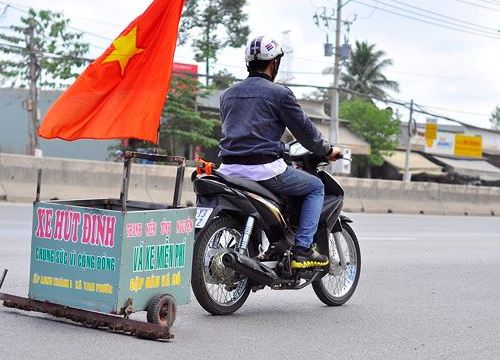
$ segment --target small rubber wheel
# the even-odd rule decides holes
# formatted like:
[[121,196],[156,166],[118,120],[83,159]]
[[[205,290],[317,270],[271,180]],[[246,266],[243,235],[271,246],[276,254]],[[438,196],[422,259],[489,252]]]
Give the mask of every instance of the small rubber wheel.
[[147,308],[147,320],[149,323],[158,324],[162,326],[166,326],[171,327],[175,321],[176,315],[176,302],[173,296],[166,294],[160,294],[153,297],[149,302]]

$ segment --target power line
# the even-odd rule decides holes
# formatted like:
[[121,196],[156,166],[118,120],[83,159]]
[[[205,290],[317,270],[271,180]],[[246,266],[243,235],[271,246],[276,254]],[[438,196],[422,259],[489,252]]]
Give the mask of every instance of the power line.
[[[415,6],[409,4],[398,0],[388,0],[395,3],[427,13],[439,16],[453,21],[459,23],[471,25],[472,27],[476,27],[481,29],[485,29],[486,31],[491,32],[491,31],[495,33],[499,30],[497,29],[496,29],[480,25],[463,20],[452,17],[436,12]],[[388,5],[386,6],[390,6],[392,5]],[[395,7],[399,9],[401,8]],[[404,10],[407,11],[409,10]]]
[[79,32],[95,37],[108,41],[113,41],[113,39],[97,34],[71,26],[69,26],[67,27],[75,31]]
[[495,11],[500,12],[500,9],[490,7],[474,3],[470,2],[471,1],[461,0],[454,0],[461,3],[463,3],[474,6],[476,7],[485,9]]
[[[497,34],[497,29],[490,28],[468,22],[458,19],[447,16],[441,14],[417,7],[408,4],[400,1],[394,0],[389,0],[401,4],[410,8],[417,9],[418,11],[425,12],[439,16],[437,17],[423,14],[408,9],[403,7],[392,5],[378,0],[378,4],[379,3],[388,7],[394,9],[406,12],[410,14],[434,21],[438,21],[439,23],[446,24],[453,26],[460,26],[460,31],[463,28],[469,29],[470,31],[477,32],[487,35],[493,35],[498,36],[498,40],[500,38]],[[451,21],[446,20],[439,18],[440,17],[453,20]],[[483,31],[481,28],[487,29]],[[425,20],[419,19],[423,22]]]
[[[421,110],[413,110],[416,112],[458,123],[464,125],[468,125],[468,124],[445,115],[437,114],[424,110],[425,107],[440,110],[458,113],[483,116],[489,116],[489,114],[476,113],[472,112],[467,112],[459,110],[448,109],[415,104]],[[361,93],[356,91],[341,87],[336,88],[341,92],[347,93],[368,99],[382,102],[388,104],[398,105],[409,109],[410,102],[392,98],[393,99],[387,99]],[[321,86],[309,84],[304,84],[286,83],[285,85],[289,87],[300,88],[312,88],[324,90],[331,90],[332,86]],[[69,58],[79,60],[88,61],[90,62],[96,60],[87,58],[67,55],[60,55],[44,54],[45,57],[52,58]],[[203,74],[201,73],[193,74],[187,73],[193,77],[205,77],[214,78],[217,76]],[[7,46],[13,48],[25,50],[27,49],[21,47],[0,43],[0,48]],[[232,78],[236,81],[241,81],[244,79]],[[186,74],[184,72],[173,72],[175,73]]]
[[[432,25],[457,31],[486,38],[497,39],[495,40],[500,40],[500,36],[488,35],[478,30],[474,31],[468,31],[461,28],[455,27],[459,25],[452,26],[446,25],[422,19],[417,18],[390,10],[382,8],[379,8],[379,10],[398,16],[410,19],[416,21]],[[351,0],[356,3],[368,7],[372,7],[370,5],[358,0]]]
[[496,0],[477,0],[485,3],[487,3],[492,4],[498,6],[500,6],[500,2]]
[[[115,27],[119,28],[123,26],[123,25],[112,23],[105,21],[93,19],[71,15],[69,16],[73,19],[79,19],[85,21],[97,23],[101,24]],[[21,5],[15,4],[11,2],[5,2],[0,0],[0,4],[4,4],[6,7],[10,7],[16,10],[20,11],[24,13],[29,13],[29,12],[26,7],[22,8]]]
[[433,106],[425,106],[426,108],[430,108],[432,109],[446,111],[450,112],[463,114],[470,115],[486,116],[490,116],[490,114],[481,113],[464,111],[460,110],[451,109]]
[[365,16],[360,16],[358,13],[358,17],[365,20],[368,19],[373,16],[376,11],[378,8],[378,0],[376,0],[376,4],[373,7],[373,9],[369,15]]
[[[56,55],[58,54],[52,54],[44,52],[40,52],[36,55],[40,55],[44,58],[57,59],[68,59],[79,60],[89,62],[96,60],[94,59],[83,57],[64,54]],[[1,43],[0,44],[0,49],[17,50],[28,53],[28,50],[24,47],[9,44]]]
[[[488,83],[498,83],[498,81],[473,78],[460,77],[454,76],[441,75],[422,73],[409,72],[393,70],[390,70],[390,72],[407,75],[423,77],[438,78],[454,80],[463,81],[479,82]],[[322,72],[295,71],[294,71],[293,70],[293,74],[304,75],[324,76],[329,75]],[[330,65],[331,61],[326,61],[314,59],[298,58],[294,58],[301,60],[309,62],[323,62]],[[236,69],[236,68],[241,69],[242,67],[235,65],[219,63],[218,62],[218,66]],[[183,58],[187,60],[191,61],[192,59]]]
[[[71,26],[68,26],[68,28],[72,29],[72,30],[86,34],[95,37],[108,41],[112,41],[113,39],[94,33]],[[0,4],[1,3],[11,8],[29,15],[29,11],[22,8],[16,6],[11,3],[6,3],[0,0]],[[83,20],[90,21],[94,22],[112,26],[120,27],[120,25],[108,23],[106,22],[102,22],[98,20],[94,20],[83,18],[72,16],[72,18],[78,18]]]
[[443,75],[428,74],[422,73],[406,72],[402,71],[390,70],[391,72],[408,75],[415,76],[423,77],[438,78],[449,79],[453,80],[466,81],[480,82],[489,83],[498,83],[497,81],[480,79],[470,78],[459,77]]

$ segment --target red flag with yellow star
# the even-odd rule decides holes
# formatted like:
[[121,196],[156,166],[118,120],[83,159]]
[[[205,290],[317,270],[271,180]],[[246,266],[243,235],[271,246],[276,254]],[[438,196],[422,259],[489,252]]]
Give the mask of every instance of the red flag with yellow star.
[[38,134],[44,138],[59,138],[64,140],[133,138],[157,143],[159,122],[170,80],[179,22],[184,0],[154,0],[145,12],[137,18],[118,36],[104,53],[87,67],[71,86],[53,104],[42,121]]

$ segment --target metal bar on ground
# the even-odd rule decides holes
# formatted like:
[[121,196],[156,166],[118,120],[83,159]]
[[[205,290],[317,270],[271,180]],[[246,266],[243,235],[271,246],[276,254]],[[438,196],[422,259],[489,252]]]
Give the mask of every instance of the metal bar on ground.
[[113,331],[119,331],[132,334],[139,337],[154,339],[172,339],[174,336],[170,332],[170,328],[159,325],[124,318],[112,315],[79,309],[48,302],[43,302],[4,293],[0,293],[0,300],[2,300],[4,306],[27,311],[35,311],[50,314],[56,317],[64,318],[95,328],[107,328]]

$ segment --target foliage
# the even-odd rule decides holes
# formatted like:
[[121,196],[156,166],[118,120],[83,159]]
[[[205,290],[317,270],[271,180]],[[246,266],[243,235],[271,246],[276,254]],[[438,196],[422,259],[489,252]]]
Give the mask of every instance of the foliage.
[[393,61],[389,59],[384,59],[386,54],[384,51],[375,49],[375,44],[370,44],[363,42],[356,41],[355,46],[355,50],[351,53],[351,57],[347,63],[346,72],[341,75],[341,86],[354,91],[371,96],[383,99],[388,98],[385,89],[395,91],[399,91],[399,86],[397,82],[387,79],[383,72],[387,67],[393,65]]
[[225,69],[219,71],[212,75],[212,82],[210,87],[215,89],[222,90],[226,89],[235,83],[237,80],[232,73],[231,73]]
[[[10,26],[11,33],[0,33],[0,39],[5,43],[0,46],[0,53],[7,55],[0,62],[0,75],[11,81],[13,86],[27,87],[30,77],[29,65],[30,61],[30,54],[34,55],[36,60],[38,84],[43,87],[53,88],[65,84],[61,81],[79,76],[75,69],[86,64],[89,60],[82,58],[89,51],[89,44],[81,41],[82,33],[69,30],[70,20],[65,18],[62,14],[52,12],[48,10],[36,10],[30,9],[27,16],[21,18],[22,26]],[[30,30],[32,28],[34,41],[31,47],[29,43]]]
[[210,60],[216,61],[218,51],[227,47],[237,48],[242,46],[246,43],[249,33],[249,28],[246,24],[248,16],[243,12],[243,8],[246,4],[246,0],[189,0],[186,4],[182,17],[179,35],[179,42],[182,46],[192,37],[192,46],[195,51],[195,60],[199,62],[206,62],[206,74],[210,75]]
[[388,108],[383,110],[378,109],[374,104],[369,101],[361,99],[355,99],[343,102],[340,107],[340,117],[349,121],[348,127],[355,133],[367,141],[371,146],[371,153],[368,157],[368,164],[374,166],[378,166],[382,165],[384,161],[382,155],[384,152],[389,153],[396,148],[398,141],[397,135],[399,134],[399,119],[393,117],[392,109]]
[[162,148],[166,148],[168,154],[173,155],[177,155],[179,147],[187,146],[202,146],[208,148],[218,145],[218,139],[214,136],[216,126],[218,126],[218,121],[202,118],[195,108],[196,96],[199,86],[198,82],[194,79],[188,76],[174,75],[172,79],[166,105],[163,112],[162,119],[162,124],[160,130],[160,144]]
[[[324,109],[325,113],[329,116],[331,115],[331,90],[322,88],[315,90],[309,94],[304,96],[304,99],[309,100],[315,100],[322,101],[324,104]],[[344,101],[348,100],[348,94],[344,92],[340,91],[339,94],[339,102],[341,103]]]
[[[376,50],[374,44],[356,41],[355,46],[355,50],[351,53],[350,58],[346,63],[346,71],[341,74],[340,83],[340,87],[367,95],[383,99],[388,98],[385,89],[395,91],[399,91],[399,86],[397,82],[387,79],[383,72],[387,67],[393,65],[393,61],[389,59],[384,59],[386,53],[381,50]],[[322,74],[333,74],[333,67],[329,67],[323,70]],[[341,100],[353,97],[345,92],[341,92]]]
[[[339,99],[340,103],[359,96],[353,95],[349,90],[357,92],[368,97],[387,98],[387,94],[383,89],[389,89],[395,91],[399,91],[399,86],[397,82],[387,79],[382,72],[389,66],[393,64],[391,59],[383,59],[385,52],[380,50],[375,51],[375,45],[369,45],[368,43],[356,41],[355,45],[356,47],[355,51],[351,53],[350,59],[346,63],[346,71],[341,74],[340,84]],[[331,95],[330,90],[324,89],[317,89],[305,97],[309,99],[322,100],[325,104],[325,111],[329,116],[331,104]],[[333,67],[328,67],[321,72],[324,74],[333,74]],[[342,88],[348,90],[342,92]]]
[[500,107],[498,106],[496,106],[495,110],[492,112],[489,120],[493,129],[500,130]]

